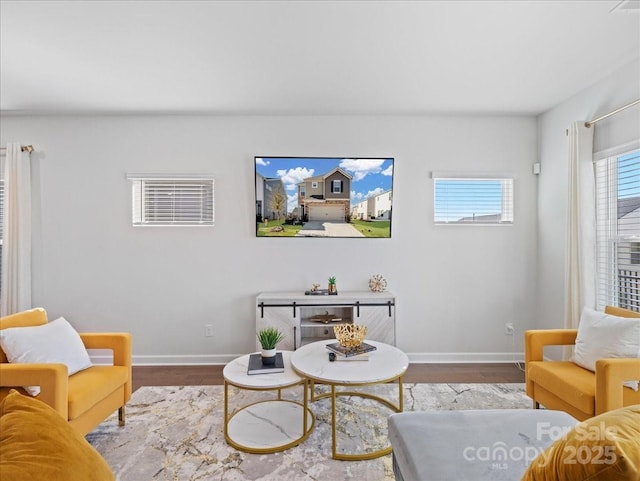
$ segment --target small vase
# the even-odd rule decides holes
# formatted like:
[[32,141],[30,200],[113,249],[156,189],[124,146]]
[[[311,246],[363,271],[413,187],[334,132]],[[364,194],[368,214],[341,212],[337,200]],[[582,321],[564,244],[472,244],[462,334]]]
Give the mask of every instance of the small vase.
[[336,284],[328,284],[328,292],[331,293],[336,292],[337,290]]
[[276,360],[276,350],[275,348],[273,349],[262,349],[261,356],[263,365],[274,365]]

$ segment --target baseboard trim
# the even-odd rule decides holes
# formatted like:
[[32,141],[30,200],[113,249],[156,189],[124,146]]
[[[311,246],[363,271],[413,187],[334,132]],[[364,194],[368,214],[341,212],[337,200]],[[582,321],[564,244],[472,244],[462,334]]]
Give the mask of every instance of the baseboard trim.
[[[222,355],[132,355],[132,364],[136,366],[169,366],[174,365],[178,366],[189,365],[211,365],[226,364],[243,354],[232,355],[234,354],[224,354]],[[112,363],[112,356],[91,356],[91,359],[94,364],[108,364]]]
[[[407,353],[411,363],[500,363],[523,362],[525,356],[520,352],[495,352],[493,353]],[[132,364],[138,366],[192,365],[211,365],[226,364],[242,354],[222,354],[218,355],[133,355]],[[108,355],[95,355],[91,357],[93,364],[108,364],[112,363],[112,357]]]
[[521,352],[492,352],[490,353],[407,353],[411,363],[499,363],[524,362],[524,354]]

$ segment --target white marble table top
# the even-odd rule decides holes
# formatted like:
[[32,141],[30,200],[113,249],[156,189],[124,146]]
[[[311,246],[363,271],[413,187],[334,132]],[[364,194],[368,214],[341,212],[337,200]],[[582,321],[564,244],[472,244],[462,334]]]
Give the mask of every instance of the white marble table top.
[[287,387],[300,383],[303,379],[292,369],[291,361],[292,351],[282,351],[285,371],[281,373],[258,374],[248,375],[247,372],[250,353],[235,359],[227,364],[223,370],[224,379],[229,383],[237,387],[253,389],[275,389]]
[[291,363],[294,369],[301,375],[313,380],[340,385],[379,383],[389,381],[397,378],[405,373],[409,364],[408,356],[396,347],[376,341],[365,340],[366,343],[376,346],[376,350],[369,353],[368,361],[339,361],[329,362],[327,344],[336,342],[335,338],[311,343],[301,347],[292,354]]

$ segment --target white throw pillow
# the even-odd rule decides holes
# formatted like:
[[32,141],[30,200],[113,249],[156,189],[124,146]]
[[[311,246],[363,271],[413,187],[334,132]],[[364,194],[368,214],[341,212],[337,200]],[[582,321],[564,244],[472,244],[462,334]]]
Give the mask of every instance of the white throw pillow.
[[[41,326],[17,327],[0,330],[0,345],[10,363],[61,363],[67,366],[69,375],[93,366],[88,353],[79,335],[69,323],[61,317]],[[26,390],[34,396],[40,393],[40,386],[25,386]]]
[[[582,312],[574,350],[573,362],[595,373],[595,364],[598,359],[609,358],[640,358],[640,319],[634,318],[626,318],[614,316],[585,307]],[[630,380],[624,385],[638,391],[638,380]]]

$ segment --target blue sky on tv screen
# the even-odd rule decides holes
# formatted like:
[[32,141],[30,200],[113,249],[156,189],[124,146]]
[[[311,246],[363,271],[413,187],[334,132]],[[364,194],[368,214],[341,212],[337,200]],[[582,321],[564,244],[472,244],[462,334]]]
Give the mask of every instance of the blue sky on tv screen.
[[352,176],[351,185],[351,206],[369,197],[392,189],[393,165],[393,158],[331,158],[289,157],[285,158],[275,157],[255,157],[256,172],[264,177],[269,178],[280,178],[283,182],[287,196],[289,213],[297,204],[297,184],[309,177],[323,175],[338,167],[345,171]]

